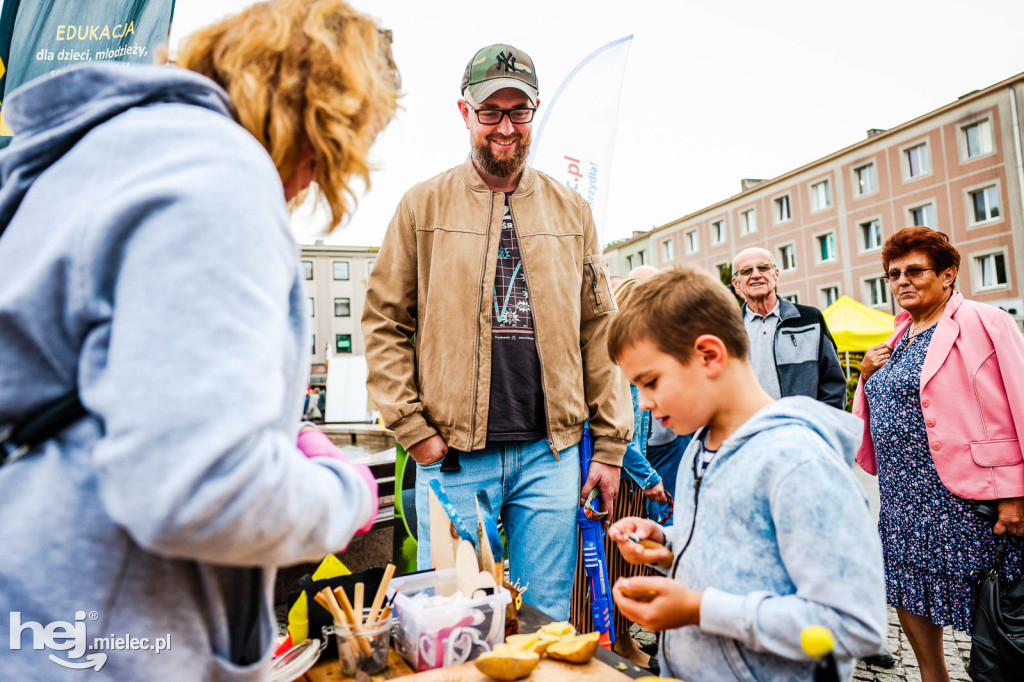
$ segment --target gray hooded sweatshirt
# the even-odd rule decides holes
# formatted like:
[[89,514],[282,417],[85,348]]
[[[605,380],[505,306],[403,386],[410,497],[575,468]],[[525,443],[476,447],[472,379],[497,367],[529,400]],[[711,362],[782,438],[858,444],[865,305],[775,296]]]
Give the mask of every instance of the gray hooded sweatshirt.
[[233,120],[227,94],[208,79],[177,68],[95,64],[27,84],[4,102],[4,115],[17,134],[0,158],[0,275],[0,430],[77,385],[88,416],[12,464],[0,467],[0,677],[5,679],[266,680],[275,626],[271,600],[276,566],[318,559],[345,546],[376,508],[368,488],[344,462],[305,459],[295,446],[309,356],[308,306],[279,176],[265,150]]
[[677,555],[671,576],[693,590],[703,591],[699,624],[663,632],[660,654],[663,674],[693,682],[790,682],[813,679],[813,661],[801,650],[800,635],[810,625],[824,626],[833,634],[841,678],[851,678],[856,659],[879,652],[887,629],[881,547],[865,496],[850,468],[861,437],[861,420],[810,398],[790,396],[760,411],[724,441],[697,483],[700,465],[693,464],[703,432],[698,432],[680,462],[676,486],[674,526],[665,529],[668,547]]

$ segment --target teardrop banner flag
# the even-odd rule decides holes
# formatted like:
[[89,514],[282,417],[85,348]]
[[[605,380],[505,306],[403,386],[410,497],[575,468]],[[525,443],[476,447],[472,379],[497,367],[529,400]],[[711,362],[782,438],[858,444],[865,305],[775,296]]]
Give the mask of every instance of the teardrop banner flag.
[[629,49],[633,36],[629,35],[602,46],[589,55],[569,73],[546,106],[542,98],[541,107],[545,112],[539,125],[530,158],[531,165],[579,192],[590,205],[600,239],[603,233],[605,213],[608,199],[610,175],[621,93]]
[[[97,61],[117,61],[129,63],[154,63],[154,52],[167,43],[175,0],[3,0],[0,16],[0,87],[4,99],[17,87],[37,77],[55,73],[77,63]],[[0,148],[8,143],[12,134],[3,122],[0,107]]]

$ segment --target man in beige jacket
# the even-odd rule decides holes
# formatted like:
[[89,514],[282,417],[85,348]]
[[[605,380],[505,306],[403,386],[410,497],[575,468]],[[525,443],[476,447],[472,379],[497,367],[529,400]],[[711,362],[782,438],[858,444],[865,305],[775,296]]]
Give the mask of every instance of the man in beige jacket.
[[[428,484],[437,479],[471,529],[476,516],[474,494],[483,489],[501,514],[507,535],[511,579],[530,586],[523,599],[558,620],[567,618],[577,552],[576,511],[580,500],[596,487],[607,510],[618,488],[620,463],[632,432],[632,413],[627,381],[606,355],[606,326],[616,308],[609,288],[591,211],[581,195],[526,165],[538,99],[537,77],[531,59],[519,49],[502,43],[480,49],[466,66],[458,106],[470,133],[471,153],[464,163],[408,190],[389,226],[369,281],[362,323],[369,369],[368,388],[384,419],[417,464],[418,564],[430,568]],[[578,444],[588,419],[594,443],[593,462],[581,490]]]

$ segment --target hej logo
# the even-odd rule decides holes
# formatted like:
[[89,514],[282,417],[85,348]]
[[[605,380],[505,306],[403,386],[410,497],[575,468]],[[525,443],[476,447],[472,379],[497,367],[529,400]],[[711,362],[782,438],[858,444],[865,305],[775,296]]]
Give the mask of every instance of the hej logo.
[[[84,660],[75,660],[81,658],[87,649],[87,636],[85,620],[87,616],[84,611],[76,611],[75,622],[56,621],[44,626],[40,623],[32,621],[21,622],[21,612],[11,612],[10,617],[9,644],[11,650],[21,650],[23,634],[27,631],[32,633],[32,648],[36,650],[49,649],[56,651],[66,651],[69,661],[50,654],[49,659],[65,668],[80,669],[94,668],[98,672],[107,660],[107,653],[95,653],[87,655]],[[88,616],[95,621],[97,615],[93,611]]]

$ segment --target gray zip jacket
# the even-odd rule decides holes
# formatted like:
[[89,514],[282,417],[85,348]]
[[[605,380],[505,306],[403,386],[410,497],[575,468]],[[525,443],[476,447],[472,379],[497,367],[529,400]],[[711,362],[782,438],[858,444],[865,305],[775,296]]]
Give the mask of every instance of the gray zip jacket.
[[674,525],[664,530],[669,548],[677,557],[670,575],[691,589],[703,591],[699,625],[664,631],[660,650],[662,675],[694,682],[741,680],[748,682],[788,682],[813,680],[813,664],[800,645],[801,630],[814,624],[832,631],[842,679],[850,680],[856,659],[879,652],[887,629],[881,547],[866,498],[850,467],[861,437],[861,420],[805,397],[784,398],[758,412],[723,443],[703,474],[694,465],[703,431],[697,432],[681,461],[676,485]]
[[[309,354],[308,306],[279,176],[264,148],[232,120],[227,95],[210,80],[178,68],[95,64],[31,82],[4,101],[4,115],[18,134],[0,158],[0,330],[0,427],[18,421],[76,385],[89,415],[0,472],[0,677],[12,680],[265,680],[276,627],[271,598],[277,566],[317,559],[346,545],[375,508],[368,488],[346,463],[303,458],[296,445]],[[149,649],[123,650],[96,637],[147,641]],[[58,622],[75,634],[52,642],[43,629]],[[156,638],[164,638],[165,650],[155,654]]]
[[[775,332],[774,343],[774,358],[782,397],[801,396],[813,397],[840,410],[846,407],[846,378],[839,359],[835,343],[831,336],[820,311],[814,307],[796,304],[780,298],[778,314],[780,320]],[[743,304],[744,317],[747,312],[747,305]]]

